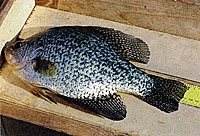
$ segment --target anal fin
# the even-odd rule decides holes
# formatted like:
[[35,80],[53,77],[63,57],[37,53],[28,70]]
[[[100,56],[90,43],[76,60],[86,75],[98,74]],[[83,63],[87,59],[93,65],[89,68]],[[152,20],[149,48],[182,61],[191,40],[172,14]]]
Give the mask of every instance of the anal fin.
[[68,103],[69,102],[77,105],[83,107],[83,108],[95,113],[96,113],[112,120],[114,120],[116,121],[124,119],[126,116],[127,110],[126,112],[126,107],[123,102],[120,96],[116,94],[112,94],[114,95],[106,96],[92,100],[93,99],[83,99],[67,98]]

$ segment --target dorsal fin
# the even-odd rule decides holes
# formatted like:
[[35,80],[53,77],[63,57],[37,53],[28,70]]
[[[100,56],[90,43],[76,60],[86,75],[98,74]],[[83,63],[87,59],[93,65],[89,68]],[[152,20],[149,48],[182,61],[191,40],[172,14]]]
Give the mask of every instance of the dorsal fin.
[[126,34],[120,31],[115,30],[110,28],[94,27],[91,27],[99,33],[105,35],[106,40],[110,42],[115,46],[116,46],[120,53],[122,53],[123,57],[128,60],[133,61],[144,63],[148,63],[149,59],[150,52],[148,47],[146,43],[140,39],[139,38],[135,38],[131,35]]
[[138,38],[136,38],[131,35],[126,34],[120,31],[115,30],[111,28],[100,27],[94,26],[71,26],[72,29],[83,32],[95,35],[101,38],[106,41],[116,49],[122,56],[124,58],[129,61],[133,61],[143,63],[148,63],[150,54],[149,48],[145,42]]

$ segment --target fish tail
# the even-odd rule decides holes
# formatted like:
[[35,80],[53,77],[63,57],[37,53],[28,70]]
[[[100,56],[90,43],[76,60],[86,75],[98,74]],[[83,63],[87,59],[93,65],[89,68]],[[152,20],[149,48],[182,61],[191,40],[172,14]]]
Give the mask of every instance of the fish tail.
[[178,81],[173,80],[169,79],[165,79],[161,77],[153,76],[155,75],[150,75],[151,79],[153,79],[154,83],[154,85],[152,89],[150,94],[147,95],[142,97],[143,100],[149,104],[150,104],[160,109],[160,110],[169,113],[178,110],[180,100],[184,97],[185,92],[189,89],[185,84]]

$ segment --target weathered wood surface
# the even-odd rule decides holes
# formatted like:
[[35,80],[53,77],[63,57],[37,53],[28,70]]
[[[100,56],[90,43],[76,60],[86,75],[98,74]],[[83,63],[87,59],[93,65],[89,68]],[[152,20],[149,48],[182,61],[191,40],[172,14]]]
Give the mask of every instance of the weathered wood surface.
[[60,0],[36,0],[36,4],[39,5],[48,7],[52,8],[56,8],[57,10],[58,6],[58,1]]
[[71,136],[64,133],[55,131],[55,130],[50,129],[40,126],[33,124],[29,122],[24,121],[15,119],[1,115],[1,128],[0,135],[3,136]]
[[20,30],[21,30],[35,5],[35,1],[33,0],[9,0],[6,5],[1,8],[3,8],[0,14],[0,51],[6,42],[11,40],[16,34],[20,32]]
[[[38,27],[49,27],[67,25],[92,25],[109,27],[117,29],[129,34],[134,35],[134,36],[142,39],[149,45],[151,54],[149,63],[147,65],[139,64],[137,65],[150,70],[175,76],[199,82],[200,80],[200,68],[199,70],[200,64],[199,62],[200,58],[200,41],[184,38],[163,33],[149,30],[127,25],[117,23],[100,19],[84,16],[76,14],[59,11],[57,11],[55,16],[50,14],[56,10],[52,9],[48,9],[48,13],[45,8],[39,7],[37,8],[41,10],[35,10],[33,15],[31,15],[21,34],[21,36],[26,38],[37,32]],[[32,31],[32,33],[29,32]]]
[[116,132],[111,129],[107,129],[99,126],[95,126],[94,124],[89,124],[85,122],[81,121],[71,118],[67,117],[59,116],[56,114],[50,113],[47,111],[41,111],[37,109],[35,109],[29,105],[22,105],[18,103],[14,103],[3,100],[0,97],[1,107],[2,109],[0,114],[10,117],[20,120],[33,123],[56,131],[76,136],[128,136],[128,134]]
[[[21,82],[17,80],[10,70],[6,67],[0,78],[1,82],[0,87],[1,93],[0,91],[1,114],[7,116],[39,125],[62,132],[73,135],[123,135],[127,134],[145,136],[150,135],[155,136],[159,136],[162,134],[167,136],[170,135],[182,136],[193,135],[198,135],[200,131],[199,128],[200,123],[199,116],[200,113],[198,108],[193,107],[184,105],[180,105],[179,111],[171,114],[168,114],[161,112],[155,108],[150,106],[134,97],[129,95],[122,95],[122,97],[125,102],[127,106],[128,113],[127,117],[122,121],[113,121],[90,114],[82,110],[75,109],[66,102],[64,100],[60,99],[58,104],[49,103],[34,96],[29,92],[29,88]],[[112,129],[117,129],[118,131],[122,131],[125,133],[120,133]]]
[[200,0],[173,0],[175,1],[179,1],[184,3],[196,5],[200,5]]
[[[17,119],[21,119],[56,130],[69,133],[70,134],[76,134],[79,127],[73,124],[75,121],[82,122],[80,126],[85,126],[85,128],[103,135],[108,133],[113,134],[119,134],[118,132],[124,132],[128,134],[135,135],[145,136],[149,135],[156,136],[164,135],[168,136],[173,135],[179,136],[190,135],[198,135],[200,132],[199,128],[200,124],[200,109],[182,104],[180,104],[179,111],[169,114],[164,113],[132,96],[124,94],[122,97],[126,104],[128,113],[126,118],[124,120],[115,122],[92,114],[87,112],[82,109],[70,105],[63,100],[58,98],[59,104],[52,104],[36,97],[29,93],[30,89],[24,84],[16,79],[8,67],[5,67],[0,78],[0,99],[4,107],[2,113],[3,114]],[[22,38],[26,38],[48,27],[68,25],[94,25],[110,27],[132,34],[146,41],[150,47],[151,53],[151,59],[148,65],[137,64],[138,66],[154,70],[160,66],[155,63],[160,63],[162,73],[165,70],[169,71],[163,73],[169,73],[175,75],[179,73],[181,77],[186,76],[187,79],[193,78],[199,81],[197,77],[193,76],[189,76],[190,70],[196,70],[196,75],[198,75],[199,69],[193,68],[199,65],[199,60],[197,63],[196,61],[199,54],[199,41],[192,40],[166,34],[143,29],[137,27],[125,25],[104,20],[56,10],[44,7],[36,6],[33,12],[23,29],[20,36]],[[193,59],[188,59],[187,53],[194,52],[189,56]],[[183,66],[186,71],[180,74],[179,71],[183,70]],[[92,129],[87,128],[91,123],[92,125]],[[167,69],[162,67],[167,64]],[[11,109],[19,109],[19,112]],[[195,65],[187,65],[187,63],[194,64]],[[168,54],[164,53],[168,49]],[[178,68],[173,65],[178,64]],[[71,125],[67,123],[68,121],[72,123]],[[188,72],[189,74],[183,75]],[[66,131],[62,130],[66,128]],[[82,125],[86,123],[87,125]],[[117,132],[112,130],[117,130]],[[186,61],[186,63],[182,62]]]
[[[58,97],[54,97],[55,101],[59,104],[50,103],[39,98],[31,94],[31,88],[26,85],[13,74],[11,69],[9,68],[7,64],[4,64],[1,74],[0,79],[0,105],[1,111],[0,109],[0,114],[5,116],[10,117],[28,122],[35,124],[61,132],[72,135],[81,136],[95,136],[93,135],[102,136],[124,136],[129,135],[125,132],[120,132],[112,128],[107,125],[106,127],[102,124],[98,124],[98,122],[94,122],[86,120],[84,120],[84,116],[81,117],[82,112],[85,112],[86,115],[97,117],[97,116],[81,108],[70,104],[66,101]],[[76,115],[73,115],[73,111]]]
[[200,40],[200,0],[139,0],[141,1],[135,0],[45,0],[41,2],[41,0],[36,0],[37,4],[51,7],[56,8],[67,11],[86,15],[94,17],[101,18],[126,24],[133,25],[145,28],[159,31],[168,33],[193,39]]
[[[39,5],[48,7],[57,8],[58,8],[58,1],[60,0],[36,0],[36,4]],[[171,0],[173,1],[177,1],[190,4],[196,5],[200,5],[200,0]]]
[[1,4],[0,7],[0,27],[2,23],[7,14],[12,6],[12,4],[13,4],[15,0],[3,0],[5,1],[1,1],[0,4]]

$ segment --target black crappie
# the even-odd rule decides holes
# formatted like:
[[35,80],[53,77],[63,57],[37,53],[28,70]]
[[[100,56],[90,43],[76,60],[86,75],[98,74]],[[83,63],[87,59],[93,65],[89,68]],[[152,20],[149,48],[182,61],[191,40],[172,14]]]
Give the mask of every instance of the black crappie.
[[52,28],[25,40],[18,41],[11,46],[5,47],[4,51],[6,60],[13,69],[14,73],[24,81],[34,86],[45,88],[51,91],[67,97],[72,98],[74,102],[90,110],[113,120],[120,120],[126,117],[126,107],[119,95],[116,94],[118,91],[135,95],[146,102],[158,108],[163,111],[168,112],[176,111],[178,108],[178,103],[188,88],[182,83],[172,80],[170,80],[148,74],[140,70],[128,61],[134,61],[144,63],[148,62],[150,53],[146,43],[139,39],[116,30],[107,28],[87,26],[70,26],[68,27],[62,27]]

